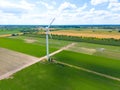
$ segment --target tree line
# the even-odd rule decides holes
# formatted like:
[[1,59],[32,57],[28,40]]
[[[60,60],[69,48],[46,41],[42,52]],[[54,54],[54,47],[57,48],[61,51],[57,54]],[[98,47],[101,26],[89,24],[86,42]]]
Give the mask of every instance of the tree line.
[[[120,46],[120,39],[116,39],[110,38],[109,39],[103,38],[99,39],[101,38],[86,37],[81,37],[73,36],[59,35],[52,35],[53,38],[52,39],[62,40],[71,41],[80,42],[84,42],[98,44],[107,45]],[[47,36],[44,34],[26,34],[26,36],[35,37],[41,38],[45,38]]]

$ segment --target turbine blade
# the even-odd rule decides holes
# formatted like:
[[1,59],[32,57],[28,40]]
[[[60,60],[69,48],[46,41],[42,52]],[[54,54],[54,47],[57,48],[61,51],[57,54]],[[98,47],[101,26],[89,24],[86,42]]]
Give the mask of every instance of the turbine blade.
[[52,40],[52,36],[49,29],[48,31],[49,35]]
[[55,17],[54,17],[51,22],[48,26],[48,28],[51,26],[55,19]]

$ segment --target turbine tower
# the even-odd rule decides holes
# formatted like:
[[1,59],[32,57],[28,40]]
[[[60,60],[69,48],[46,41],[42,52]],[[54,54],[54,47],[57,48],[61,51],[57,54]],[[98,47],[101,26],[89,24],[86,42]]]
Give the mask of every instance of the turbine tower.
[[49,36],[52,37],[50,33],[50,30],[49,29],[53,22],[54,22],[55,18],[53,18],[51,22],[46,28],[46,56],[48,61],[52,61],[50,60],[49,49],[49,37],[48,39]]

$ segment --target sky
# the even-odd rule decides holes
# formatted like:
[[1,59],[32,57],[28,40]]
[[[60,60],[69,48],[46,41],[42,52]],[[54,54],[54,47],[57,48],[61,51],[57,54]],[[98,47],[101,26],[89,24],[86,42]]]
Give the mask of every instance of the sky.
[[54,25],[74,25],[97,24],[120,24],[120,0],[0,0],[0,24],[3,25],[45,25],[49,24],[51,20],[55,17]]

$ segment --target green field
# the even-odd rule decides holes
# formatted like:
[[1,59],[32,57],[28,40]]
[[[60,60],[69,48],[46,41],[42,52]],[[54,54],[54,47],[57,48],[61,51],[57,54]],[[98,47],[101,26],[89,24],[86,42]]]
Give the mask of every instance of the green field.
[[[45,48],[46,42],[45,38],[28,37],[24,36],[14,36],[16,37],[4,38],[0,38],[0,47],[2,47],[6,48],[20,52],[21,52],[35,56],[39,57],[43,55],[45,55]],[[77,44],[73,47],[69,48],[69,51],[72,51],[82,53],[93,55],[105,57],[110,58],[116,59],[120,60],[120,47],[118,46],[101,45],[99,44],[86,43],[82,42],[74,42]],[[51,39],[50,38],[49,43],[51,49],[50,50],[51,52],[55,50],[60,49],[60,48],[69,44],[73,42],[70,41],[58,40]],[[28,43],[27,44],[26,39],[29,40],[34,40],[34,42],[30,43]],[[104,48],[104,51],[100,51],[101,48]],[[91,49],[95,50],[95,52],[93,51],[92,53]],[[42,53],[39,52],[43,51],[42,52]],[[18,43],[20,44],[17,44]]]
[[[0,81],[0,90],[16,90],[17,87],[17,90],[89,90],[119,90],[120,88],[120,82],[97,75],[80,70],[63,65],[54,63],[45,62],[42,62],[35,64],[11,76],[13,78],[5,79]],[[90,53],[84,54],[81,53],[86,53],[86,51],[80,51],[80,48],[83,47],[91,49],[105,48],[105,51],[109,51],[115,54],[119,53],[120,47],[114,46],[103,45],[87,43],[78,43],[73,47],[68,50],[70,51],[64,51],[52,57],[53,59],[73,65],[81,67],[88,69],[105,74],[120,78],[120,64],[119,57],[115,58],[117,59],[112,59],[112,57],[109,57],[109,53],[108,55],[101,55],[101,53],[100,52],[96,52],[91,55],[87,55]],[[43,38],[37,38],[22,36],[15,36],[17,37],[1,38],[0,39],[0,47],[6,48],[23,53],[38,57],[44,56],[46,54],[45,39]],[[73,43],[68,41],[56,40],[50,39],[50,52],[57,50],[62,47],[71,43]],[[35,42],[29,43],[25,40],[32,40]],[[102,52],[103,54],[106,52]],[[103,56],[105,57],[100,57]],[[108,57],[110,58],[105,58]]]
[[[34,56],[39,57],[46,55],[46,49],[45,45],[38,45],[34,44],[26,43],[22,40],[10,38],[0,38],[0,47],[6,48],[9,49],[20,52]],[[50,48],[50,52],[52,52],[58,49],[54,48]]]
[[[98,44],[88,43],[87,43],[82,42],[78,43],[73,47],[70,48],[69,51],[72,51],[81,53],[88,54],[92,55],[105,57],[110,58],[116,59],[120,60],[120,46],[116,46],[102,45]],[[101,52],[101,48],[105,50],[103,50]]]
[[21,31],[17,30],[0,30],[0,35],[8,34],[19,33]]
[[89,90],[119,90],[120,86],[120,82],[115,81],[99,76],[89,73],[79,70],[73,69],[75,68],[70,68],[66,66],[58,65],[60,64],[48,63],[38,63],[36,64],[31,66],[15,74],[12,79],[8,79],[2,80],[0,82],[0,90],[34,90]]
[[[46,54],[46,40],[42,38],[34,38],[30,37],[18,36],[14,36],[16,37],[1,38],[0,39],[0,47],[5,48],[19,52],[34,56],[38,57],[45,56]],[[65,46],[71,43],[71,42],[62,41],[56,40],[52,40],[52,38],[49,42],[50,50],[50,52],[56,51],[56,50],[60,49],[60,48]],[[35,41],[31,43],[29,43],[25,40],[31,40],[31,39]]]
[[82,54],[68,51],[64,51],[54,56],[55,59],[66,63],[82,67],[88,69],[98,72],[109,75],[120,78],[120,61],[118,60],[111,59],[103,57],[94,56],[90,55]]
[[[72,51],[82,53],[93,55],[105,57],[110,58],[116,59],[120,60],[120,46],[116,46],[104,45],[89,43],[81,42],[76,42],[75,41],[76,45],[68,49],[70,50],[68,51]],[[49,43],[50,47],[54,48],[58,48],[58,49],[62,47],[71,43],[72,43],[71,41],[57,40],[54,39],[54,36],[52,40],[51,38]],[[33,43],[38,45],[40,44],[41,45],[45,45],[46,41],[45,38],[30,37],[22,36],[18,36],[14,38],[17,39],[23,40],[26,39],[30,39],[37,40]],[[102,51],[99,49],[103,48],[104,50]],[[92,52],[91,49],[95,50]],[[83,49],[84,48],[86,49]]]
[[[46,45],[46,39],[44,38],[42,38],[30,37],[26,36],[16,36],[18,37],[14,37],[14,39],[24,40],[22,41],[26,42],[25,39],[31,40],[35,40],[36,41],[30,44],[40,45],[44,45],[42,46]],[[55,48],[59,49],[71,43],[72,43],[72,42],[60,40],[49,39],[49,45],[51,48]],[[53,38],[54,38],[54,37],[53,36]]]

